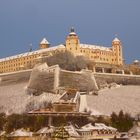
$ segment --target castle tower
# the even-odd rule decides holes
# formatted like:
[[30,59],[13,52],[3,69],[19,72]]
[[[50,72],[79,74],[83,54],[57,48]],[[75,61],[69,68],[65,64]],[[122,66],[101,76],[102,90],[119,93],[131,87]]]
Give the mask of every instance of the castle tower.
[[49,48],[50,44],[46,39],[45,37],[40,43],[40,49],[42,49]]
[[70,32],[66,39],[66,49],[71,52],[75,55],[80,52],[80,42],[78,37],[75,32],[73,27],[72,27]]
[[112,42],[112,48],[114,53],[116,65],[123,65],[123,58],[122,45],[121,41],[116,37]]

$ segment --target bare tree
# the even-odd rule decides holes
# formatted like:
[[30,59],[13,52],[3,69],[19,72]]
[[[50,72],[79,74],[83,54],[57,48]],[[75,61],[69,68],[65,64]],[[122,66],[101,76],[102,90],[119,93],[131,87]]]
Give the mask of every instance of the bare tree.
[[57,63],[60,67],[61,68],[66,70],[75,71],[77,70],[78,71],[87,67],[89,62],[88,58],[87,58],[83,56],[75,56],[70,52],[69,51],[61,52],[58,51],[58,52],[49,57],[45,57],[47,58],[43,61],[46,61],[49,66],[56,65]]

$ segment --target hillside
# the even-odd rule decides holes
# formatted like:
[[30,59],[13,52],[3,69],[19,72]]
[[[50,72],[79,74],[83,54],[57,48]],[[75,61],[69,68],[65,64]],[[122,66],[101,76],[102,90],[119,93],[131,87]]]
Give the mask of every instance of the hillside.
[[[81,107],[81,111],[87,107],[88,108],[93,111],[93,114],[97,115],[99,114],[110,115],[113,111],[118,113],[121,109],[129,113],[134,116],[138,113],[140,112],[140,86],[121,86],[123,87],[112,89],[108,89],[103,91],[99,91],[99,95],[98,96],[94,95],[86,95],[85,94],[84,101],[82,101]],[[55,101],[58,96],[47,93],[45,93],[39,96],[35,96],[27,95],[25,91],[25,88],[27,84],[27,82],[23,82],[23,83],[7,85],[5,86],[0,86],[0,109],[1,113],[3,111],[7,113],[20,113],[25,111],[26,107],[26,105],[32,101],[33,101],[37,104],[35,105],[40,104],[37,102],[41,102],[47,100],[53,100],[56,96]],[[80,95],[83,96],[84,96],[84,95]]]
[[27,111],[31,111],[33,107],[35,110],[41,106],[43,106],[45,102],[56,101],[58,100],[59,96],[60,95],[57,95],[49,93],[43,93],[39,96],[35,96],[27,94],[26,91],[26,87],[28,83],[29,82],[22,82],[18,84],[11,84],[3,86],[0,86],[0,112],[4,112],[8,114],[15,113],[23,113]]
[[[44,91],[38,96],[34,96],[30,94],[27,94],[27,87],[29,84],[29,80],[31,71],[22,71],[24,72],[20,72],[7,75],[1,75],[0,78],[1,79],[0,84],[0,112],[13,113],[20,113],[24,112],[33,108],[38,108],[43,102],[48,101],[52,101],[57,100],[59,96],[54,94],[49,93]],[[113,111],[118,113],[121,109],[129,113],[134,116],[139,113],[140,113],[140,86],[136,85],[138,86],[126,85],[128,86],[123,86],[115,88],[109,89],[100,90],[98,95],[81,95],[81,101],[80,110],[82,111],[86,108],[93,111],[91,112],[96,115],[100,114],[105,115],[110,115]],[[27,106],[27,104],[29,108],[25,107]],[[43,83],[46,84],[48,83]]]
[[28,96],[29,95],[25,94],[25,88],[27,84],[27,82],[20,82],[22,83],[12,84],[0,86],[0,111],[3,112],[3,111],[7,113],[13,113],[11,112],[21,113],[25,108],[26,104],[28,101]]
[[[128,85],[130,86],[123,86],[116,88],[112,89],[108,89],[100,91],[98,96],[86,95],[87,96],[83,97],[87,99],[84,99],[84,103],[88,109],[93,111],[93,114],[99,114],[106,115],[110,115],[113,111],[117,113],[122,109],[125,112],[129,113],[133,116],[138,115],[136,114],[140,113],[140,86],[134,86]],[[81,106],[81,110],[83,110],[85,107]]]

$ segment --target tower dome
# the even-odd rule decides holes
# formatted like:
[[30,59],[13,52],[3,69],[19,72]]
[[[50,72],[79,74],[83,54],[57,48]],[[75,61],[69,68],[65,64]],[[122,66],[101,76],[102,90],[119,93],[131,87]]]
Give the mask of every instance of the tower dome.
[[74,30],[74,27],[71,27],[69,35],[71,36],[72,35],[76,36],[76,34]]
[[133,64],[138,65],[139,65],[139,60],[135,60],[134,59]]
[[121,47],[121,41],[116,37],[115,37],[112,42],[112,45],[120,45]]
[[113,42],[120,42],[120,41],[116,36],[113,40]]
[[135,60],[132,62],[136,63],[139,63],[139,60]]

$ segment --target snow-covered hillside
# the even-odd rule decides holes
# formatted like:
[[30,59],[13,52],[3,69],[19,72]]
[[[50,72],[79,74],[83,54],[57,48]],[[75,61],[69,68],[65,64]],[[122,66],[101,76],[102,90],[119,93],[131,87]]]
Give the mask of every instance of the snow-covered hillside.
[[[121,110],[123,110],[125,112],[129,113],[133,116],[138,115],[136,114],[140,113],[140,86],[136,86],[126,85],[128,86],[123,86],[116,88],[112,89],[108,89],[99,91],[99,95],[98,96],[88,95],[84,98],[86,98],[86,105],[88,109],[93,111],[93,115],[94,114],[110,115],[113,111],[117,113]],[[83,104],[85,104],[84,102]]]

